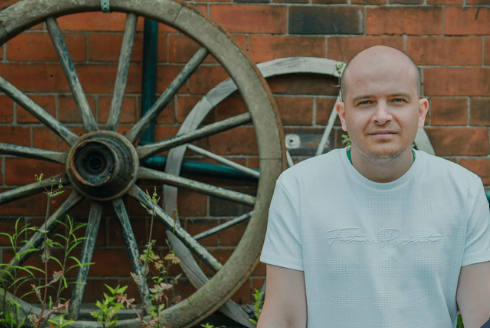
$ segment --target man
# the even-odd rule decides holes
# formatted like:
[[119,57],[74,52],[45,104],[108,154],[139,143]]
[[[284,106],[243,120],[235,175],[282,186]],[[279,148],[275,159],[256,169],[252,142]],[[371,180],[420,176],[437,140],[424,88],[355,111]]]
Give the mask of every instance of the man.
[[417,130],[423,127],[428,108],[428,100],[420,97],[420,79],[417,67],[407,55],[390,47],[374,46],[357,54],[345,69],[341,80],[343,100],[336,107],[344,130],[349,133],[353,147],[334,150],[326,154],[306,160],[285,171],[278,180],[270,209],[267,233],[260,261],[267,263],[266,299],[257,328],[420,328],[456,328],[458,304],[466,328],[480,328],[490,316],[490,214],[481,179],[469,171],[449,161],[411,149]]

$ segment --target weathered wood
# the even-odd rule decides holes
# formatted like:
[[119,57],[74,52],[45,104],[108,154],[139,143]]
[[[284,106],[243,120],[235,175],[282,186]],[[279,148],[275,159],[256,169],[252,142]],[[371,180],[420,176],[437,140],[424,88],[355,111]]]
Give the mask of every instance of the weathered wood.
[[[134,273],[142,278],[144,291],[145,291],[145,298],[144,296],[146,314],[150,315],[150,308],[152,304],[148,285],[148,281],[142,273],[142,268],[139,260],[140,256],[136,239],[134,235],[128,215],[123,202],[120,197],[112,202],[113,207],[119,219],[122,229],[123,237],[130,259],[132,267]],[[138,290],[141,299],[143,299],[143,295],[141,290],[139,287]]]
[[53,44],[60,60],[61,65],[63,69],[74,98],[80,111],[85,129],[86,132],[97,131],[97,124],[93,116],[89,105],[72,61],[67,48],[63,37],[55,18],[50,17],[45,21]]
[[158,181],[164,184],[185,188],[199,193],[223,199],[250,206],[255,205],[256,198],[252,196],[218,187],[177,176],[172,175],[151,169],[140,167],[138,174],[138,179],[148,179],[154,181]]
[[328,122],[321,139],[319,144],[315,155],[317,156],[323,153],[326,146],[328,142],[329,138],[331,132],[336,119],[338,115],[337,114],[336,105],[341,101],[341,97],[340,94],[337,98],[333,108],[330,115]]
[[194,152],[215,160],[226,165],[236,169],[242,172],[258,179],[260,177],[260,173],[257,171],[234,162],[223,157],[196,146],[192,144],[188,144],[187,146],[190,150]]
[[78,140],[78,136],[58,121],[23,93],[7,81],[4,78],[0,77],[0,90],[10,97],[20,105],[55,133],[61,137],[67,144],[71,146]]
[[[52,232],[58,225],[57,220],[61,219],[68,211],[74,207],[84,199],[79,193],[73,191],[70,195],[62,205],[48,218],[47,223],[42,225],[39,229],[43,231]],[[23,246],[19,252],[20,254],[27,250],[31,248],[36,248],[40,246],[43,240],[44,235],[39,233],[35,233],[27,243]],[[22,265],[28,257],[29,257],[30,253],[23,253],[18,261],[14,258],[8,263],[11,265]]]
[[[1,205],[20,199],[33,195],[37,194],[44,191],[44,187],[38,182],[35,182],[30,184],[23,186],[15,188],[15,189],[0,193],[0,205]],[[69,180],[67,174],[61,174],[52,177],[56,180],[56,184],[61,183],[65,185],[69,184]],[[41,182],[46,186],[50,186],[50,178],[45,179]]]
[[[166,228],[171,231],[175,230],[175,237],[179,238],[193,253],[214,271],[216,272],[220,270],[222,266],[212,255],[189,234],[184,229],[179,226],[174,226],[174,220],[162,209],[158,206],[154,206],[156,216],[155,218],[165,225]],[[129,194],[148,208],[152,208],[153,206],[152,202],[147,197],[146,193],[137,186],[135,185],[130,189]]]
[[252,211],[227,222],[223,224],[217,226],[204,232],[198,234],[192,237],[197,240],[204,238],[222,231],[228,228],[238,224],[246,220],[250,219],[253,213],[254,212]]
[[24,158],[31,158],[45,160],[58,163],[65,164],[68,155],[67,153],[51,151],[34,148],[14,145],[4,143],[0,143],[0,154],[5,155],[11,155]]
[[137,16],[130,12],[127,16],[124,35],[120,55],[119,63],[111,106],[108,120],[105,126],[105,130],[116,131],[119,123],[124,95],[126,86],[130,63],[131,56],[133,48],[135,32],[136,32]]
[[[101,202],[92,201],[88,220],[88,224],[86,228],[85,238],[82,248],[79,261],[83,264],[90,263],[91,261],[96,242],[97,235],[102,215],[103,206]],[[68,317],[71,320],[77,320],[85,288],[84,282],[86,283],[90,267],[89,265],[85,266],[79,267],[76,276],[76,280],[77,284],[73,288]]]
[[215,123],[207,125],[195,131],[173,137],[153,144],[137,147],[136,150],[140,159],[143,159],[155,154],[183,144],[191,142],[210,136],[251,122],[251,118],[250,113],[246,113]]
[[178,91],[195,71],[208,55],[208,51],[205,47],[201,47],[194,55],[168,87],[157,100],[153,106],[148,111],[125,135],[131,142],[135,142],[153,120],[157,117],[173,98]]

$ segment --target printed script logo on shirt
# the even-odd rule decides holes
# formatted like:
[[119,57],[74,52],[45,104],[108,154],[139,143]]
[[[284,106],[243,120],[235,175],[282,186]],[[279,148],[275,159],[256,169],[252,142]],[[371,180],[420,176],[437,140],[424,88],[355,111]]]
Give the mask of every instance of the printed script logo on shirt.
[[401,244],[405,246],[411,243],[416,243],[437,242],[443,240],[441,235],[432,233],[428,236],[420,236],[416,237],[412,236],[408,237],[401,237],[401,232],[399,229],[389,228],[381,230],[375,234],[375,239],[370,239],[366,238],[366,233],[359,228],[345,228],[341,229],[335,229],[327,231],[327,239],[330,246],[335,242],[352,243],[366,243],[379,244],[382,249],[387,244]]

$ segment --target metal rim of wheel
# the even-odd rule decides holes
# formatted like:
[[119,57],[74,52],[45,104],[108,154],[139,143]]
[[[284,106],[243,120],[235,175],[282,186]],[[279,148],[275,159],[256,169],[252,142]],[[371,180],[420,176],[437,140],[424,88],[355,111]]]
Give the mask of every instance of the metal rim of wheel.
[[[139,256],[128,216],[121,198],[124,193],[149,206],[145,193],[135,184],[136,179],[158,180],[167,185],[182,187],[205,194],[253,206],[253,214],[240,242],[227,262],[223,266],[203,247],[182,228],[176,227],[176,238],[216,272],[215,276],[188,298],[164,311],[161,323],[168,327],[190,327],[221,307],[248,278],[257,265],[266,227],[268,206],[274,189],[275,181],[285,166],[284,141],[280,119],[268,86],[251,60],[219,25],[199,13],[195,8],[180,2],[169,0],[142,1],[134,0],[119,0],[111,4],[111,11],[127,13],[126,25],[109,117],[104,130],[98,130],[56,20],[60,16],[76,13],[101,10],[101,0],[68,1],[16,0],[0,12],[0,46],[15,36],[38,23],[45,22],[82,117],[86,134],[80,138],[50,115],[4,78],[0,77],[0,90],[15,100],[71,146],[70,153],[57,152],[0,143],[0,154],[39,159],[67,165],[67,173],[56,177],[66,184],[71,184],[74,190],[62,206],[51,215],[44,230],[53,231],[56,221],[85,198],[91,199],[88,236],[95,239],[102,214],[102,201],[110,201],[122,225],[134,271],[141,273],[137,260]],[[140,161],[154,154],[248,123],[253,123],[257,139],[261,172],[268,172],[260,176],[256,198],[139,166]],[[149,18],[177,29],[201,44],[200,48],[146,115],[122,136],[117,131],[138,15]],[[156,118],[184,83],[200,65],[209,53],[213,55],[234,80],[248,108],[248,112],[154,144],[136,147],[132,146],[150,122]],[[0,194],[0,205],[41,192],[40,184],[34,183]],[[76,319],[85,287],[77,285],[73,292],[70,317]],[[168,228],[173,226],[173,220],[162,208],[156,207],[156,218]],[[81,262],[90,262],[95,244],[87,242],[83,245]],[[73,327],[98,327],[97,323],[90,321],[77,321]],[[117,327],[132,327],[138,323],[136,319],[119,321]],[[34,234],[28,245],[38,245],[41,241],[41,234]],[[77,274],[77,281],[85,281],[88,271],[80,270]],[[35,314],[39,309],[20,302]],[[88,154],[93,160],[79,161]],[[117,170],[120,174],[116,176],[111,169]]]

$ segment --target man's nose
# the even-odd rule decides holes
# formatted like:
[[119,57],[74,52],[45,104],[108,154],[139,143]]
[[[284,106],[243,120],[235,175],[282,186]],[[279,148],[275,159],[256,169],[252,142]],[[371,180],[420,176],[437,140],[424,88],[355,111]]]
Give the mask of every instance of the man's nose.
[[391,120],[392,119],[387,102],[382,100],[377,102],[376,109],[373,119],[374,119],[375,123],[382,125]]

